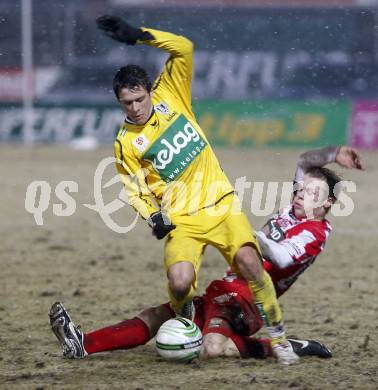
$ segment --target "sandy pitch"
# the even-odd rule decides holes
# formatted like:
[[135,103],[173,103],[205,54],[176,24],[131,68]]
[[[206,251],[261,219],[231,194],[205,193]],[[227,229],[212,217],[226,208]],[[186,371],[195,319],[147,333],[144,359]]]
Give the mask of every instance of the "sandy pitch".
[[[55,300],[63,301],[77,323],[89,330],[132,317],[145,306],[166,301],[165,277],[162,265],[162,243],[152,238],[149,229],[140,221],[131,233],[123,236],[110,231],[96,213],[83,207],[83,203],[93,203],[93,175],[100,158],[113,155],[110,147],[90,152],[80,152],[59,148],[29,148],[1,145],[0,152],[1,200],[0,205],[1,226],[0,255],[0,389],[41,389],[58,388],[81,389],[223,389],[248,388],[271,389],[275,388],[322,389],[378,389],[378,297],[377,258],[378,214],[376,203],[378,168],[377,152],[363,153],[369,171],[364,173],[342,171],[345,177],[356,182],[358,191],[352,195],[355,205],[354,213],[348,218],[331,218],[334,230],[325,252],[281,301],[289,334],[318,339],[330,346],[335,358],[328,360],[305,358],[297,367],[283,368],[271,361],[224,359],[179,366],[162,361],[157,357],[152,343],[134,350],[100,354],[80,361],[69,361],[62,359],[59,347],[49,328],[47,312]],[[230,178],[245,176],[250,180],[291,180],[299,150],[218,150],[217,154]],[[24,202],[27,185],[34,180],[47,180],[53,186],[50,207],[44,214],[44,227],[37,227],[32,216],[25,211]],[[78,210],[72,217],[55,217],[52,212],[52,203],[60,203],[53,190],[62,179],[78,181],[80,191],[74,195]],[[200,278],[200,292],[211,279],[221,276],[225,268],[225,262],[215,250],[207,250]],[[128,207],[113,215],[118,222],[131,221],[133,215]],[[119,183],[104,191],[106,202],[113,200],[120,190]],[[255,217],[249,212],[249,218],[257,229],[266,217]],[[251,191],[246,196],[244,207],[248,208],[251,196]],[[109,168],[106,177],[111,178],[115,172]]]

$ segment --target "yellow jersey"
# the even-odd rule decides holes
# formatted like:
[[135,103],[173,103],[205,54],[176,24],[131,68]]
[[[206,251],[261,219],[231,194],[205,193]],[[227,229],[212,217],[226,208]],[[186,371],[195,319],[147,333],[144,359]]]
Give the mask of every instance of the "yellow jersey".
[[153,36],[153,40],[138,42],[166,50],[170,55],[161,74],[155,82],[152,89],[152,97],[153,111],[148,121],[143,125],[133,124],[125,121],[118,132],[114,145],[117,169],[122,178],[130,204],[146,219],[154,212],[161,210],[174,221],[174,217],[194,214],[199,210],[214,205],[234,190],[222,169],[206,137],[196,120],[191,107],[191,84],[193,68],[193,43],[185,37],[152,29],[142,28]]

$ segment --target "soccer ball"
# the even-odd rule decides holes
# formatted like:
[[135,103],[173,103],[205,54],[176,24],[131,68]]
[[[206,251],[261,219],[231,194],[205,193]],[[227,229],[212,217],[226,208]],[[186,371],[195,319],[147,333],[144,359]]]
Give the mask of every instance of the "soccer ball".
[[158,331],[156,338],[156,348],[159,355],[168,360],[172,360],[182,362],[188,362],[197,357],[200,352],[203,340],[201,330],[191,321],[185,318],[177,317],[178,318],[171,319],[165,322]]

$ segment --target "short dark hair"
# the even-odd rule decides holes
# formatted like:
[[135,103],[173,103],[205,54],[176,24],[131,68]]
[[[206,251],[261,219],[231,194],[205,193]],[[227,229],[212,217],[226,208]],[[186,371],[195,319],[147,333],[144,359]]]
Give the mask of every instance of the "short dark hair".
[[327,183],[329,191],[329,197],[330,197],[335,201],[336,201],[339,194],[335,192],[335,188],[336,184],[340,182],[342,180],[340,176],[338,175],[333,171],[327,168],[323,167],[311,167],[306,170],[306,174],[314,178],[317,178],[323,180]]
[[119,69],[115,75],[113,81],[113,89],[116,96],[118,100],[121,89],[125,88],[129,89],[133,89],[139,86],[145,88],[149,92],[151,92],[152,84],[148,75],[146,71],[141,67],[137,65],[127,65]]

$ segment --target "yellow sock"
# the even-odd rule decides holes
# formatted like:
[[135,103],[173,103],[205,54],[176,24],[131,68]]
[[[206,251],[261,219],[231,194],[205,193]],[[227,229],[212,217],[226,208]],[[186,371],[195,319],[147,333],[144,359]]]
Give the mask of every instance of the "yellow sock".
[[285,339],[285,335],[282,323],[282,314],[276,295],[275,289],[269,274],[265,270],[261,281],[249,281],[249,286],[255,298],[255,303],[268,329],[268,331],[272,339],[272,344],[281,342]]
[[168,292],[170,299],[170,304],[175,313],[180,313],[180,311],[183,305],[187,302],[193,299],[196,290],[194,288],[192,284],[191,287],[188,293],[183,299],[179,300],[176,299],[172,293],[172,292],[168,285]]

